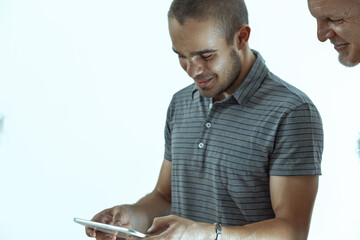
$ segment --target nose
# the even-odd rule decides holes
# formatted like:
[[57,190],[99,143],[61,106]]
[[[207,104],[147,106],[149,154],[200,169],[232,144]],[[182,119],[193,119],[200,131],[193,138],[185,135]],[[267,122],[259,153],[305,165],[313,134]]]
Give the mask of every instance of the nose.
[[204,71],[204,66],[200,63],[197,61],[189,61],[187,64],[185,69],[187,73],[191,78],[195,78],[197,76],[203,73]]
[[333,38],[331,37],[335,36],[335,32],[333,31],[329,25],[329,22],[325,21],[317,21],[317,36],[319,40],[319,41],[324,42],[328,39]]

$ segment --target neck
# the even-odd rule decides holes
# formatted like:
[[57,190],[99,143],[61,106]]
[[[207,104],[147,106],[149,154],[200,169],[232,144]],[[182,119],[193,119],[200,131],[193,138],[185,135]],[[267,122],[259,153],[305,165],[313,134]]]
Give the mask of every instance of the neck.
[[256,60],[256,58],[254,54],[249,47],[245,47],[247,48],[243,49],[240,55],[241,67],[241,72],[236,81],[228,90],[219,95],[215,97],[213,97],[213,102],[218,101],[223,99],[227,97],[233,93],[242,83],[243,82],[250,71],[253,65]]
[[242,83],[250,71],[252,67],[256,60],[256,58],[254,54],[248,46],[245,50],[244,48],[244,53],[242,57],[241,56],[242,64],[242,71],[239,77],[239,82]]

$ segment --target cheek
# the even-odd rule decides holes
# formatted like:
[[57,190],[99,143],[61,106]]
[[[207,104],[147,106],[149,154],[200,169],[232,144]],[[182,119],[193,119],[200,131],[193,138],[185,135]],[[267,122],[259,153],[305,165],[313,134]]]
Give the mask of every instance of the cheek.
[[344,38],[342,39],[346,38],[347,32],[346,34],[346,30],[342,27],[336,26],[334,27],[332,27],[332,29],[336,34],[337,35],[341,38]]
[[211,62],[207,64],[207,68],[212,72],[217,74],[218,75],[224,75],[224,72],[226,72],[226,64],[224,64],[224,62],[218,59],[215,61]]
[[179,62],[182,68],[186,71],[187,67],[187,63],[185,59],[183,59],[179,58]]
[[354,30],[355,28],[349,25],[344,25],[340,26],[337,26],[333,28],[334,31],[341,39],[351,43],[351,42],[357,41],[358,38],[355,37],[356,34]]

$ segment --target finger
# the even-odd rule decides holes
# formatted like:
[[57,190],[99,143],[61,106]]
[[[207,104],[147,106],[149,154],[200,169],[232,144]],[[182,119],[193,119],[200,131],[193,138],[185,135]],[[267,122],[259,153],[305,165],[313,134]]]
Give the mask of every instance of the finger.
[[92,221],[108,224],[111,224],[113,220],[113,214],[112,209],[107,209],[103,211],[94,216],[91,220]]
[[168,238],[168,233],[169,229],[166,230],[161,232],[160,232],[150,235],[145,239],[148,240],[153,240],[166,239],[170,239],[172,238]]
[[130,224],[130,217],[127,209],[123,207],[121,207],[117,209],[114,209],[112,223],[112,225],[121,226],[132,227],[128,224]]
[[[96,215],[90,220],[96,222],[105,223],[107,224],[111,222],[112,218],[112,217],[108,215],[104,215],[100,213]],[[85,227],[85,229],[87,236],[92,237],[96,237],[96,231],[94,229],[87,227]]]
[[96,231],[96,240],[115,240],[117,239],[115,235],[101,232],[100,231]]
[[141,238],[134,236],[128,235],[126,238],[126,240],[137,240],[141,239]]
[[86,227],[85,228],[85,229],[87,236],[92,237],[94,238],[96,235],[94,230],[90,228]]
[[126,236],[120,233],[115,231],[116,232],[110,233],[108,232],[96,231],[96,240],[125,240],[127,239]]
[[151,226],[147,231],[150,235],[151,234],[155,233],[162,229],[167,228],[170,226],[172,220],[172,216],[165,216],[167,217],[162,217],[154,218],[153,222]]

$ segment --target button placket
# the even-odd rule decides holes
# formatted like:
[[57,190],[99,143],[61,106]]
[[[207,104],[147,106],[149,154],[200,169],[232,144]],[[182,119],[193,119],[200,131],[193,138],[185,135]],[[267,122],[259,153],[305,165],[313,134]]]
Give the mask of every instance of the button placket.
[[197,147],[198,153],[201,157],[202,160],[200,162],[196,161],[193,162],[193,165],[200,166],[203,164],[204,164],[205,158],[206,144],[206,143],[208,136],[208,132],[209,130],[213,125],[210,120],[212,115],[212,109],[214,106],[215,105],[211,102],[209,103],[208,104],[208,113],[202,129],[202,132],[199,139],[198,140]]
[[205,123],[205,129],[203,131],[202,135],[202,139],[200,139],[200,141],[198,145],[198,149],[200,150],[204,149],[205,145],[203,141],[202,141],[207,134],[206,135],[206,130],[210,129],[212,127],[212,123],[208,120],[211,118],[211,110],[213,106],[213,103],[210,103],[209,106],[209,113],[207,117],[207,119]]

